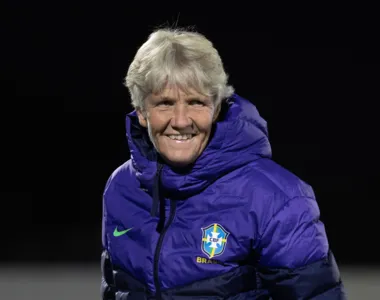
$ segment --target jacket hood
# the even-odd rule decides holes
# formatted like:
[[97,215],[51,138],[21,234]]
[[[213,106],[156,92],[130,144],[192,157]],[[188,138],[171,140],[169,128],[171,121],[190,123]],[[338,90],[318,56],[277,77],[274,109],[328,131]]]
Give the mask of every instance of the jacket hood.
[[[185,199],[200,192],[220,177],[261,157],[271,157],[271,148],[268,137],[267,123],[260,115],[254,104],[235,94],[222,104],[221,119],[215,123],[209,142],[204,151],[192,165],[185,168],[177,169],[164,164],[161,175],[161,184],[165,193],[172,199]],[[152,192],[154,183],[154,179],[157,169],[157,163],[158,155],[150,140],[146,129],[139,125],[136,110],[126,115],[126,132],[132,163],[141,186]]]

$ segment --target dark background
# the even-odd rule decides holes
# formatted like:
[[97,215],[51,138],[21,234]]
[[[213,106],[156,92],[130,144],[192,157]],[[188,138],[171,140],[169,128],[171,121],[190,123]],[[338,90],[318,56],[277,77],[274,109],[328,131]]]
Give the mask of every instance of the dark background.
[[4,13],[1,78],[2,93],[3,179],[1,215],[1,259],[5,262],[98,262],[100,256],[102,191],[110,173],[129,157],[124,126],[125,114],[131,110],[128,92],[123,85],[124,77],[137,49],[156,26],[193,26],[211,40],[219,51],[237,93],[255,103],[268,124],[274,160],[295,173],[314,187],[332,248],[340,264],[380,264],[378,240],[378,185],[377,110],[376,105],[379,100],[379,63],[375,30],[371,23],[356,24],[353,19],[338,19],[335,13],[329,17],[305,11],[301,19],[272,17],[259,19],[249,12],[209,13],[147,9],[136,11],[126,5],[112,8],[72,7],[69,14],[57,9],[43,13],[31,5],[25,6],[15,3],[9,6],[13,14]]

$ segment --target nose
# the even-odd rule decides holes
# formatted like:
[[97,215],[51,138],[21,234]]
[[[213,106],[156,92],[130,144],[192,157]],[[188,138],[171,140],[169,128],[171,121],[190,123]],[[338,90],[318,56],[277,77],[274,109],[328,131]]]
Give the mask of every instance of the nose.
[[186,105],[178,104],[180,105],[175,105],[174,111],[174,115],[172,119],[172,123],[171,124],[172,128],[178,130],[186,128],[192,125],[192,122],[187,109]]

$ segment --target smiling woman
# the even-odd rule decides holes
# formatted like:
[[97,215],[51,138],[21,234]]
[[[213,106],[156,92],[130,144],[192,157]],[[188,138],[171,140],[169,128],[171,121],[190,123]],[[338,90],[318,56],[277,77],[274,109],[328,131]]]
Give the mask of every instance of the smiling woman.
[[129,68],[125,81],[135,110],[126,116],[126,129],[131,158],[112,173],[104,189],[102,244],[102,299],[182,299],[345,299],[339,270],[329,245],[324,225],[319,219],[320,214],[312,187],[272,160],[266,122],[251,102],[236,94],[227,81],[221,58],[211,42],[199,33],[176,29],[162,29],[152,33],[138,51]]
[[159,30],[150,36],[149,40],[140,47],[129,69],[126,79],[126,85],[131,93],[132,103],[136,109],[140,125],[148,129],[150,139],[162,158],[168,163],[174,166],[183,166],[194,162],[205,148],[210,136],[212,123],[217,118],[222,100],[231,96],[234,88],[227,84],[228,77],[224,70],[221,59],[211,42],[198,33],[163,30]]

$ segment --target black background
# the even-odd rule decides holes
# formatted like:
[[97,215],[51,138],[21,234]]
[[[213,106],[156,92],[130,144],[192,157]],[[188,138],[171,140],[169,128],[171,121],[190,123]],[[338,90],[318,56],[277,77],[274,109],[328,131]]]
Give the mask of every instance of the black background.
[[255,103],[268,124],[274,160],[295,173],[314,187],[332,248],[341,264],[379,264],[378,225],[379,184],[377,139],[379,63],[375,32],[371,23],[356,24],[353,19],[341,20],[337,13],[327,16],[305,10],[298,19],[289,16],[265,18],[241,8],[235,12],[211,13],[161,9],[148,6],[143,10],[135,10],[128,5],[109,7],[73,7],[66,13],[62,7],[51,9],[13,3],[9,14],[4,12],[1,77],[2,93],[3,169],[1,245],[1,260],[10,262],[99,261],[101,240],[101,212],[102,192],[109,174],[127,159],[129,155],[125,136],[124,117],[131,109],[128,91],[123,85],[124,77],[136,51],[153,29],[159,26],[192,26],[210,39],[219,51],[237,93]]

